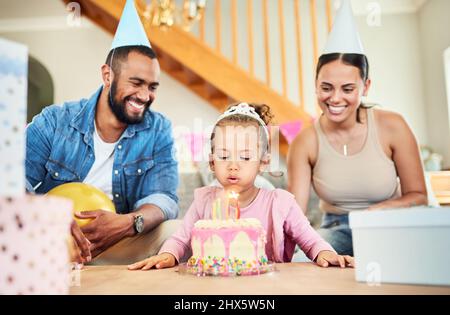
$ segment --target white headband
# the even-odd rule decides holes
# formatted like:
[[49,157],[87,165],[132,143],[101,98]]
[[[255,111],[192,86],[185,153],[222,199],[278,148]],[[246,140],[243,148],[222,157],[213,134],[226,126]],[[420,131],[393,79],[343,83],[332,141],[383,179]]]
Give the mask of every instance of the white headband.
[[222,120],[228,117],[236,115],[241,115],[250,117],[256,120],[262,126],[266,136],[266,138],[269,142],[269,133],[267,129],[267,126],[253,107],[246,103],[241,103],[237,105],[232,107],[219,117],[216,122],[216,125]]

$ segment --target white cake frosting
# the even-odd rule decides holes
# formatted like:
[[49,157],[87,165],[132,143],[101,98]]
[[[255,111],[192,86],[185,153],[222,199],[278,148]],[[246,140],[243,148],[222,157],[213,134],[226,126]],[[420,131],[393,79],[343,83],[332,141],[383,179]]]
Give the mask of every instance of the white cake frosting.
[[259,220],[254,218],[245,218],[247,219],[233,220],[232,219],[226,220],[200,220],[195,223],[195,228],[200,229],[209,229],[213,228],[217,229],[221,228],[254,227],[262,227],[262,226]]

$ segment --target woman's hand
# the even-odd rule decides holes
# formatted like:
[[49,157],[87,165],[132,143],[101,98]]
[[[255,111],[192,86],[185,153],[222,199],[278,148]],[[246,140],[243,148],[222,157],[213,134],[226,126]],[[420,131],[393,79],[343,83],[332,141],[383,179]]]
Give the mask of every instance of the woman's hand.
[[413,192],[409,192],[411,193],[404,194],[399,198],[391,200],[387,200],[377,204],[372,205],[367,209],[370,211],[386,210],[399,209],[411,208],[419,206],[425,206],[428,204],[428,200],[426,194],[419,193]]
[[154,256],[151,257],[135,263],[128,266],[129,271],[130,270],[137,270],[139,269],[144,270],[148,270],[154,267],[157,269],[165,268],[169,268],[175,266],[176,264],[176,260],[174,256],[172,254],[168,253],[162,253],[162,254]]
[[349,267],[354,268],[354,258],[350,256],[346,255],[345,256],[339,255],[332,251],[326,251],[321,251],[318,255],[316,260],[316,264],[322,267],[326,268],[330,266],[330,265],[339,266],[343,268]]
[[392,209],[396,208],[392,205],[387,203],[380,203],[371,206],[366,210],[371,211],[375,211],[384,210]]

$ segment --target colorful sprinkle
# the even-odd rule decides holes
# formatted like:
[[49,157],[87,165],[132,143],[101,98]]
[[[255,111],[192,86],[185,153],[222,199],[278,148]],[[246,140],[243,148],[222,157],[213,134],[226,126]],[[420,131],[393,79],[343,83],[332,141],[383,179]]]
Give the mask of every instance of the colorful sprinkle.
[[187,267],[189,273],[199,276],[214,275],[214,276],[255,275],[262,274],[273,270],[273,265],[270,264],[266,256],[262,256],[257,262],[256,260],[247,262],[239,259],[229,259],[213,257],[201,258],[192,257],[188,260]]

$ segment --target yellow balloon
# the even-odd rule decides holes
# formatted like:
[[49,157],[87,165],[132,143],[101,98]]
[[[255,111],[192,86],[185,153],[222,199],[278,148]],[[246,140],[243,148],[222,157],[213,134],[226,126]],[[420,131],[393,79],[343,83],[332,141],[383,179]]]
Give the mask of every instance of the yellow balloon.
[[[76,183],[69,183],[63,184],[54,188],[47,193],[47,195],[67,198],[73,201],[73,213],[83,211],[104,210],[116,213],[115,207],[113,203],[103,191],[93,186],[83,183]],[[74,216],[74,219],[81,228],[93,219],[80,219]]]

